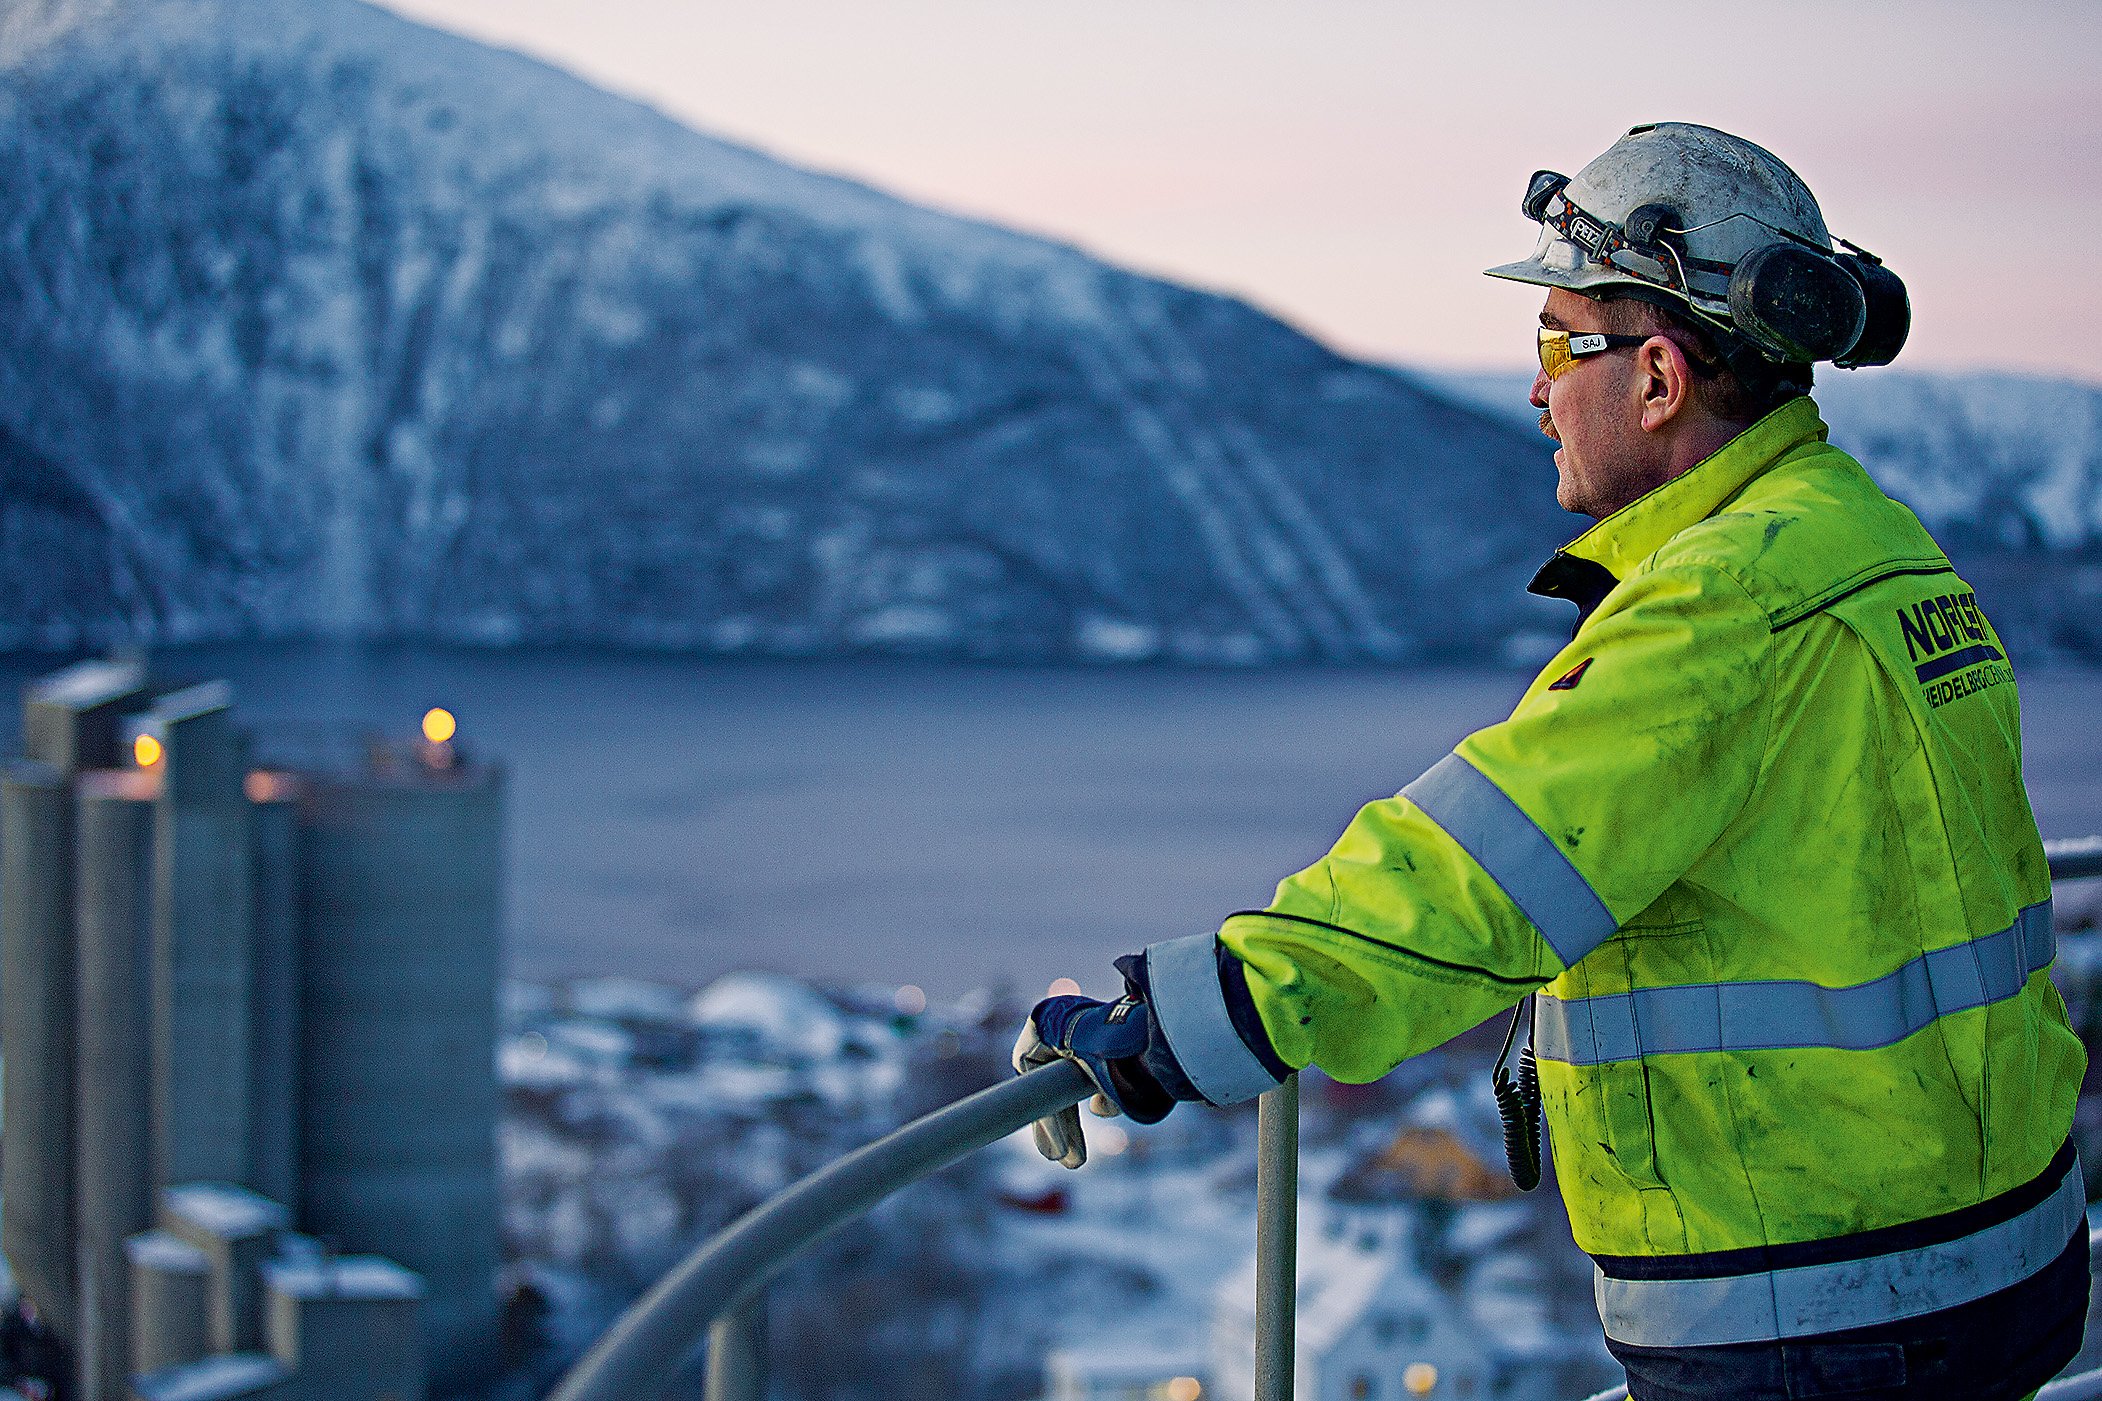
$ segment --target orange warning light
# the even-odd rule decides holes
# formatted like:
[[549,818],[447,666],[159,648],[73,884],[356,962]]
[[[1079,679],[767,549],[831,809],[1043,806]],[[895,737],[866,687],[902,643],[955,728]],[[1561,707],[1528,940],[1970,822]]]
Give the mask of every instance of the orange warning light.
[[442,744],[451,740],[457,732],[457,723],[453,713],[443,708],[433,707],[424,714],[422,721],[422,732],[425,739],[434,744]]
[[158,738],[148,733],[140,733],[135,739],[133,745],[133,756],[137,765],[141,768],[152,768],[160,762],[164,753],[164,747]]

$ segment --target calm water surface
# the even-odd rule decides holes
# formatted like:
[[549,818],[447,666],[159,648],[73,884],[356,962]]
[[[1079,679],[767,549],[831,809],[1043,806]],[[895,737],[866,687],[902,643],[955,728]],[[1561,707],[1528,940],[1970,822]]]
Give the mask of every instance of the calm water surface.
[[[1276,879],[1318,858],[1360,803],[1396,791],[1473,728],[1504,715],[1528,678],[1492,670],[1211,672],[994,668],[930,663],[747,663],[573,651],[492,652],[439,647],[244,646],[175,649],[155,657],[162,672],[230,678],[265,754],[317,725],[411,733],[424,707],[442,703],[459,713],[464,740],[511,771],[509,943],[511,971],[532,978],[621,971],[695,986],[732,967],[769,967],[832,980],[919,984],[938,996],[1003,979],[1030,993],[1062,973],[1107,992],[1109,959],[1154,939],[1212,927],[1224,913],[1265,902]],[[2046,836],[2102,831],[2102,672],[2024,671],[2026,771]],[[49,663],[0,658],[0,677],[12,687]]]

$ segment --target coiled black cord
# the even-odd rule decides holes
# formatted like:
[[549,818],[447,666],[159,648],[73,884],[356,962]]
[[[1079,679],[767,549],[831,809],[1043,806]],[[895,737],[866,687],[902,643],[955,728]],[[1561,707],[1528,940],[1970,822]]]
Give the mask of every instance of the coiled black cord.
[[1532,1001],[1530,994],[1514,1008],[1511,1021],[1492,1073],[1492,1088],[1502,1122],[1505,1150],[1512,1179],[1521,1191],[1533,1191],[1540,1182],[1542,1169],[1541,1146],[1541,1097],[1536,1058],[1529,1040],[1519,1054],[1515,1078],[1506,1067],[1521,1021],[1531,1011]]

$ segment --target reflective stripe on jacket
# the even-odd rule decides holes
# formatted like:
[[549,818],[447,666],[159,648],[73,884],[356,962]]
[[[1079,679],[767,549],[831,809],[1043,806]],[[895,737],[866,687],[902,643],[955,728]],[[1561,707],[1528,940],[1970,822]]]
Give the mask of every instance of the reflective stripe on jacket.
[[[2082,1200],[2077,1170],[2053,1163],[2068,1134],[2085,1056],[2045,971],[2052,957],[2048,870],[2022,783],[2017,692],[1996,633],[1927,531],[1826,438],[1813,402],[1798,398],[1760,421],[1701,464],[1595,525],[1544,568],[1535,590],[1576,598],[1585,611],[1573,639],[1534,680],[1508,720],[1479,731],[1397,796],[1366,805],[1322,861],[1283,882],[1267,910],[1231,916],[1217,937],[1240,962],[1261,1030],[1283,1062],[1367,1082],[1540,989],[1535,1036],[1557,1174],[1579,1245],[1603,1261],[1677,1260],[1668,1281],[1601,1278],[1609,1334],[1670,1336],[1674,1345],[1804,1335],[1925,1312],[2003,1285],[2007,1259],[2035,1271],[2057,1255]],[[1221,1033],[1230,1013],[1201,959],[1151,989],[1179,1057],[1189,1026],[1193,1083],[1254,1092],[1253,1053]],[[1907,1261],[1801,1278],[1800,1308],[1786,1302],[1784,1270],[1757,1268],[1758,1251],[1947,1219],[1910,1265],[1937,1273],[1933,1288],[1892,1287]],[[1863,1255],[1844,1246],[1810,1253],[1829,1264]],[[1990,1250],[1994,1267],[1964,1275],[1964,1262]]]

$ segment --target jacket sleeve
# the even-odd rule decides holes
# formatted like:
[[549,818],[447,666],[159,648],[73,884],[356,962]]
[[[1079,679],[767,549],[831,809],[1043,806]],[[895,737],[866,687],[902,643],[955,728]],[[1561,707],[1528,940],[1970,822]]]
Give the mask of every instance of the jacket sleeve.
[[1161,959],[1153,974],[1152,998],[1179,1057],[1184,1041],[1217,1059],[1228,1028],[1253,1057],[1300,1068],[1312,1063],[1339,1080],[1364,1083],[1497,1013],[1583,957],[1685,873],[1746,805],[1761,763],[1769,708],[1769,620],[1732,576],[1711,567],[1681,566],[1642,572],[1619,586],[1533,683],[1509,719],[1477,732],[1397,795],[1364,806],[1323,860],[1282,882],[1267,909],[1230,916],[1216,937],[1229,955],[1209,989],[1198,976],[1161,976],[1172,969],[1200,970],[1195,958]]

